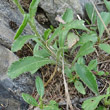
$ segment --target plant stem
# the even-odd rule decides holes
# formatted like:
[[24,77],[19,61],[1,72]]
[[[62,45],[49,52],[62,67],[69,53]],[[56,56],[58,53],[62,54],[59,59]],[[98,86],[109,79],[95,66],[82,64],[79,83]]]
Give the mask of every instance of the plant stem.
[[41,110],[43,110],[43,101],[41,96],[39,100],[40,101],[40,105],[39,105]]
[[72,65],[73,67],[78,57],[75,57],[72,63]]
[[[32,30],[33,30],[36,35],[36,36],[40,37],[40,35],[36,29],[36,26],[34,22],[35,19],[33,17],[33,20],[32,18],[30,22],[29,20],[29,25],[30,25]],[[13,2],[15,3],[22,14],[25,14],[24,10],[18,1],[19,0],[14,0]]]
[[[36,29],[35,20],[33,17],[30,22],[30,20],[29,19],[29,24],[32,30],[39,39],[39,41],[41,41],[46,47],[49,52],[52,53],[55,58],[56,56],[56,55],[48,46],[47,48],[47,43],[46,45],[45,40],[44,42],[42,38]],[[25,13],[22,7],[18,1],[19,0],[14,0],[13,2],[15,3],[22,14],[26,14]]]
[[69,105],[71,110],[74,110],[71,102],[70,97],[68,90],[68,86],[66,82],[64,71],[64,53],[63,51],[62,64],[62,71],[64,84],[65,90],[65,94],[67,98],[67,110],[68,110],[68,105]]
[[56,64],[53,74],[51,75],[49,79],[44,85],[45,88],[51,81],[55,75],[57,68],[57,64]]
[[14,4],[15,3],[22,14],[25,14],[24,10],[20,4],[18,0],[13,0]]
[[[35,18],[32,18],[31,21],[29,19],[29,24],[32,30],[38,38],[38,40],[44,44],[47,49],[52,55],[56,60],[56,55],[54,51],[52,51],[52,49],[46,44],[48,43],[44,41],[41,36],[38,32],[36,28],[35,22]],[[15,3],[22,14],[26,14],[25,13],[22,7],[18,1],[19,0],[14,0],[14,4]],[[69,66],[71,65],[69,64],[66,62],[65,61],[66,65],[70,65]],[[61,60],[60,61],[61,63]]]
[[36,26],[34,22],[35,19],[33,17],[33,22],[31,21],[29,21],[29,26],[30,24],[31,28],[36,35],[38,37],[39,37],[41,40],[40,35],[36,29]]
[[110,34],[102,18],[95,5],[92,0],[89,1],[91,2],[93,6],[96,11],[96,12],[100,19],[109,37]]

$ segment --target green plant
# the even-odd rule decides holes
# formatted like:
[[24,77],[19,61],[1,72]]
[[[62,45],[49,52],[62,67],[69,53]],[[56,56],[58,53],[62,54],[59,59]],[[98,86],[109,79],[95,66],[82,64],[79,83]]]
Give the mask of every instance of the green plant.
[[[15,40],[12,46],[12,51],[15,52],[21,49],[25,42],[29,40],[30,39],[35,40],[36,44],[33,51],[34,56],[27,57],[15,62],[9,67],[8,72],[8,76],[13,79],[26,72],[31,72],[29,73],[34,74],[38,69],[47,64],[51,64],[56,65],[60,67],[60,69],[62,65],[62,71],[64,82],[67,99],[68,99],[67,102],[72,110],[73,110],[71,102],[69,97],[68,90],[65,78],[64,71],[67,77],[68,77],[69,81],[74,83],[75,87],[80,93],[84,94],[86,93],[82,83],[80,80],[82,80],[92,91],[96,96],[96,97],[91,99],[84,102],[83,106],[84,110],[89,110],[87,107],[88,104],[93,104],[91,105],[92,109],[91,110],[94,110],[97,106],[101,99],[105,98],[103,97],[107,97],[110,95],[102,95],[102,97],[99,93],[95,74],[94,76],[93,71],[99,72],[97,68],[97,59],[92,60],[88,65],[85,64],[84,57],[85,56],[95,51],[96,50],[95,45],[98,44],[100,48],[107,52],[109,52],[109,51],[106,47],[110,47],[106,44],[107,45],[101,43],[103,43],[101,39],[104,31],[105,30],[103,24],[98,16],[97,18],[96,16],[96,12],[91,4],[87,4],[86,7],[87,13],[90,19],[92,24],[96,23],[96,19],[97,21],[97,26],[99,31],[99,35],[97,34],[95,29],[92,30],[85,27],[84,22],[83,20],[75,20],[73,15],[73,11],[71,9],[67,9],[63,16],[56,19],[60,22],[59,26],[55,29],[52,28],[45,30],[44,34],[41,36],[36,29],[35,20],[34,18],[37,10],[38,5],[40,1],[41,0],[32,0],[32,1],[29,8],[29,13],[25,13],[18,1],[19,0],[13,0],[16,4],[23,15],[24,19],[15,36]],[[59,108],[58,107],[54,101],[50,102],[50,103],[46,108],[43,104],[43,100],[42,98],[44,94],[44,89],[43,84],[40,78],[38,76],[36,79],[36,86],[38,93],[40,97],[39,101],[39,105],[34,98],[27,94],[23,93],[22,95],[24,99],[27,103],[31,104],[34,106],[38,106],[42,109],[45,108],[45,110],[49,110],[50,109],[52,110],[52,106],[57,109]],[[73,53],[76,48],[80,48],[79,49],[71,64],[67,58],[66,60],[65,53],[70,51],[70,49],[72,49],[71,54],[73,54]],[[34,35],[29,35],[21,36],[21,34],[28,23],[34,33]],[[110,13],[106,12],[102,12],[101,15],[104,22],[106,26],[110,23],[109,21]],[[79,31],[77,30],[83,30],[82,34],[80,35]],[[49,78],[51,78],[55,75],[53,75]],[[93,103],[89,103],[92,101],[93,99]],[[92,7],[89,9],[87,8]],[[72,74],[75,73],[75,75]],[[105,38],[104,41],[106,40]],[[83,91],[80,90],[82,89]]]
[[[106,92],[106,95],[100,95],[96,97],[92,97],[93,98],[87,99],[86,101],[84,101],[84,103],[83,103],[82,107],[84,110],[95,110],[96,109],[96,110],[109,110],[106,108],[106,106],[110,106],[110,100],[109,97],[110,97],[110,87],[107,88],[107,92]],[[103,104],[103,105],[98,107],[99,102],[102,100]],[[103,99],[103,100],[102,99]],[[89,106],[88,105],[89,105]]]
[[44,89],[44,85],[40,77],[36,77],[36,81],[35,82],[37,91],[40,97],[38,101],[38,103],[31,95],[24,93],[22,93],[22,96],[23,98],[27,103],[40,108],[40,109],[47,110],[61,110],[58,108],[58,104],[54,101],[51,100],[48,105],[44,105],[43,102]]
[[[85,100],[82,106],[83,109],[86,110],[95,110],[97,107],[100,101],[104,98],[106,98],[110,96],[110,95],[100,95],[100,96],[89,98],[91,99],[87,99],[86,102]],[[88,107],[88,105],[89,105],[89,106]]]

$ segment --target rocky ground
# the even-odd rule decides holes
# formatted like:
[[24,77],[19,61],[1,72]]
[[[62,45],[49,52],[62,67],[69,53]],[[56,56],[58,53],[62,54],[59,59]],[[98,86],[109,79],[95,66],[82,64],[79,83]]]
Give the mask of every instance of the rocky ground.
[[[40,74],[38,72],[33,76],[32,76],[28,73],[22,75],[18,78],[13,80],[9,79],[6,73],[8,68],[12,62],[17,60],[21,57],[29,55],[32,55],[29,48],[25,45],[22,50],[16,53],[13,53],[10,51],[14,36],[18,28],[22,22],[23,18],[16,6],[10,1],[12,0],[0,0],[0,110],[27,110],[29,105],[25,103],[21,97],[21,93],[23,92],[33,94],[35,94],[34,87],[34,82],[35,76]],[[58,23],[54,20],[57,15],[62,15],[62,14],[65,10],[65,9],[69,7],[73,9],[75,13],[75,17],[78,13],[81,17],[81,18],[85,18],[86,17],[85,13],[84,8],[85,3],[89,2],[89,0],[47,0],[41,0],[40,4],[39,5],[38,11],[36,15],[36,27],[41,35],[45,29],[49,27],[49,25],[54,25],[52,26],[57,27]],[[61,75],[57,74],[56,75],[54,79],[53,79],[51,84],[50,85],[46,87],[45,97],[44,98],[46,103],[50,100],[52,99],[58,101],[60,106],[65,106],[65,100],[64,93],[63,80]],[[82,96],[76,92],[74,88],[71,89],[71,86],[74,86],[70,84],[70,92],[73,102],[72,102],[76,108],[80,108],[82,102],[86,97],[87,96]],[[55,67],[51,66],[50,67],[46,67],[42,68],[39,72],[47,71],[46,72],[45,76],[44,74],[45,79],[48,79],[51,70],[52,73],[54,68]],[[20,1],[24,9],[28,12],[29,2],[30,4],[31,0],[22,0]],[[27,26],[23,32],[23,34],[32,34],[32,31],[31,31],[29,26]],[[106,80],[102,79],[98,79],[99,83],[99,85],[103,86],[99,89],[102,90],[105,84],[104,81]],[[105,10],[103,5],[101,4],[97,5],[99,10],[100,11]],[[102,3],[102,1],[100,0],[92,0],[96,2]],[[94,95],[89,91],[88,92],[89,96],[90,96]],[[107,66],[107,62],[105,62],[103,67],[101,68],[104,69],[106,63]],[[29,45],[32,46],[32,41],[29,41]],[[103,60],[99,58],[100,62]],[[90,59],[90,55],[87,60]],[[98,59],[99,57],[95,55]],[[108,66],[108,69],[110,72],[109,68]],[[51,69],[48,68],[52,67],[51,68]]]
[[[7,75],[7,70],[11,63],[19,59],[20,54],[18,51],[18,56],[17,56],[13,53],[10,51],[12,43],[13,43],[13,39],[16,32],[21,23],[22,23],[23,17],[17,8],[11,1],[7,0],[0,0],[0,107],[2,107],[2,104],[7,104],[7,101],[10,100],[12,101],[6,106],[9,106],[5,109],[8,110],[19,110],[17,109],[23,110],[27,110],[27,106],[22,105],[22,101],[24,104],[24,102],[21,97],[21,93],[24,92],[28,93],[32,93],[34,85],[34,80],[32,80],[36,77],[29,75],[31,74],[27,73],[21,76],[21,77],[14,80],[9,79]],[[29,26],[27,26],[24,31],[23,34],[32,34],[32,31],[31,31]],[[41,33],[43,32],[43,27],[40,26],[36,20],[36,24],[40,34]],[[2,96],[7,96],[6,98]],[[16,104],[14,103],[16,100]],[[26,102],[25,104],[27,105]],[[3,85],[3,89],[2,87]],[[2,110],[1,108],[0,110]],[[4,108],[3,110],[5,110]],[[7,92],[4,92],[5,91]]]

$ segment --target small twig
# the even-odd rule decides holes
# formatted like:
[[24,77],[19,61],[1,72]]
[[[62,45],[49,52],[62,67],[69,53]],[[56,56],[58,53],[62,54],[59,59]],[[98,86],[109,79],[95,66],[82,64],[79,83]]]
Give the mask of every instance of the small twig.
[[110,82],[106,80],[107,84],[109,84],[110,87]]
[[62,71],[64,84],[65,90],[65,94],[67,98],[67,110],[68,110],[68,105],[69,105],[71,110],[74,110],[71,102],[70,97],[68,90],[68,86],[66,82],[64,71],[64,58],[62,58]]
[[44,85],[45,88],[51,81],[55,75],[57,69],[57,65],[56,65],[53,73],[50,78]]
[[108,35],[110,35],[108,30],[102,18],[95,5],[92,0],[89,1],[91,2],[93,6],[96,11],[96,12],[99,17],[99,18],[103,24],[106,31]]
[[110,62],[110,60],[106,60],[104,61],[97,63],[99,64],[106,63]]
[[27,44],[26,44],[27,46],[30,50],[33,55],[33,51],[32,48]]
[[105,85],[103,88],[99,93],[101,94],[105,89],[107,85],[107,81]]
[[54,56],[56,57],[56,55],[48,46],[46,41],[46,47],[53,55]]
[[86,27],[96,27],[96,25],[94,24],[90,25],[86,25]]
[[55,19],[55,20],[63,24],[67,24],[66,23],[62,18],[62,16],[61,18],[58,14],[56,18]]
[[95,52],[99,58],[99,55],[97,50],[96,48]]
[[94,4],[98,5],[103,5],[105,3],[103,2],[99,2]]
[[77,17],[80,21],[81,19],[81,18],[78,14]]

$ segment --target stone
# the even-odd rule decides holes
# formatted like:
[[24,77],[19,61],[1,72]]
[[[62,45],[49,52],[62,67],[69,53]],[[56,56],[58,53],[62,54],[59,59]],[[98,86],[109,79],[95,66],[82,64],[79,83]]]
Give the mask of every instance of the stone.
[[[33,89],[35,86],[35,78],[37,74],[38,76],[37,72],[36,74],[32,76],[30,73],[26,73],[17,78],[13,80],[9,78],[7,74],[8,68],[13,62],[19,60],[19,59],[14,53],[9,50],[10,49],[13,42],[13,39],[18,28],[22,22],[23,18],[22,14],[19,11],[15,4],[11,3],[13,2],[10,3],[10,0],[0,0],[0,110],[3,109],[5,109],[6,106],[2,106],[3,102],[5,105],[8,99],[10,101],[8,106],[7,106],[6,110],[16,110],[18,109],[23,110],[27,110],[27,108],[23,109],[25,108],[23,106],[28,106],[27,105],[26,102],[25,104],[21,96],[22,93],[27,93],[32,94],[33,90]],[[23,35],[29,34],[29,35],[34,33],[31,30],[29,25],[27,25],[22,34]],[[43,34],[44,29],[36,20],[36,27],[39,33],[42,34]],[[5,95],[9,97],[4,97]],[[4,91],[6,92],[3,92]]]
[[[3,87],[7,92],[7,94],[11,97],[13,98],[10,98],[10,102],[11,104],[13,103],[14,105],[14,100],[16,100],[17,104],[19,101],[20,105],[22,101],[24,103],[22,98],[21,95],[23,93],[27,93],[32,94],[33,90],[33,89],[35,86],[35,79],[38,72],[32,76],[30,73],[27,73],[23,74],[19,77],[13,80],[9,78],[7,74],[8,68],[13,62],[19,60],[19,58],[12,52],[8,49],[4,47],[1,44],[0,47],[0,86],[1,84],[0,89],[1,92],[2,90],[1,86],[3,86]],[[4,103],[6,100],[5,96],[4,99],[0,97],[0,100],[1,98]],[[9,110],[11,109],[6,109]],[[13,110],[15,110],[14,108]],[[20,110],[22,110],[21,108]]]
[[27,105],[24,101],[20,101],[15,98],[17,97],[14,97],[12,93],[8,91],[0,84],[0,110],[27,110],[28,106],[28,103]]
[[[23,16],[18,9],[15,4],[11,3],[13,2],[10,3],[10,0],[0,0],[0,44],[1,44],[8,48],[11,48],[11,44],[13,43],[13,39],[16,32],[18,28],[21,24],[23,20]],[[33,32],[31,30],[29,25],[27,25],[22,34],[24,35],[27,34],[33,34]],[[39,33],[42,34],[44,30],[44,29],[36,20],[36,27]]]
[[1,106],[2,105],[7,105],[7,106],[6,110],[16,110],[18,109],[23,110],[27,110],[27,108],[25,108],[29,105],[25,103],[21,96],[22,93],[27,93],[32,94],[33,90],[35,86],[35,80],[36,76],[41,75],[37,73],[32,76],[30,73],[26,73],[21,75],[17,78],[13,80],[9,78],[7,74],[8,68],[12,63],[20,59],[15,55],[15,54],[5,47],[1,45],[0,44],[0,107],[4,109],[5,109],[6,106]]
[[41,110],[41,109],[37,107],[35,108],[33,109],[35,110]]
[[[13,110],[18,110],[16,109],[21,108],[21,106],[24,102],[22,98],[21,97],[20,90],[22,89],[23,92],[23,87],[22,87],[18,85],[19,83],[19,82],[17,82],[19,80],[16,80],[16,82],[12,80],[7,76],[7,72],[8,68],[12,63],[13,62],[19,59],[18,58],[18,57],[11,52],[11,51],[4,47],[0,45],[0,105],[1,109],[0,110],[2,109]],[[27,91],[29,92],[30,90],[30,88],[28,88],[24,91],[28,92]],[[20,83],[21,84],[23,81],[20,81]],[[30,80],[29,78],[28,82]],[[26,80],[24,81],[25,82],[26,82]],[[22,110],[24,109],[19,109]],[[23,83],[25,84],[27,83]],[[15,93],[16,91],[16,95]]]
[[[77,14],[78,14],[82,17],[81,18],[85,16],[85,10],[84,10],[86,2],[87,3],[91,1],[89,0],[41,0],[39,5],[46,13],[46,14],[50,21],[52,25],[56,26],[57,24],[56,20],[55,22],[55,18],[57,15],[61,15],[59,16],[63,15],[63,14],[66,10],[67,8],[71,8],[74,12],[75,19]],[[94,3],[94,1],[96,2],[100,2],[103,0],[92,0]],[[102,6],[101,8],[100,6],[99,8],[103,10]]]
[[5,77],[5,75],[7,72],[8,67],[12,64],[11,63],[17,60],[18,60],[17,56],[13,54],[10,50],[6,48],[1,45],[0,46],[0,79],[2,80],[3,77]]
[[8,68],[12,63],[13,62],[19,60],[17,56],[14,54],[8,49],[0,45],[0,83],[3,87],[9,91],[13,92],[16,96],[16,97],[19,96],[17,97],[21,96],[21,93],[24,92],[28,93],[32,93],[33,87],[35,82],[34,81],[35,76],[32,77],[30,73],[26,73],[17,78],[13,80],[9,78],[7,74]]

